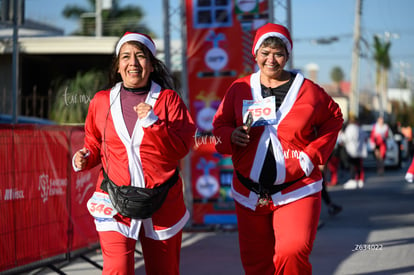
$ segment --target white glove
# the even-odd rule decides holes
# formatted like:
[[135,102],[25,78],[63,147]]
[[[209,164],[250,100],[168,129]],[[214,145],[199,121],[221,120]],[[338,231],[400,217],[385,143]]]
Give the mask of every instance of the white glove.
[[408,171],[405,176],[405,179],[406,181],[411,183],[411,181],[412,183],[414,179],[414,175],[412,173],[408,173]]
[[309,176],[313,170],[314,168],[314,166],[312,162],[308,156],[307,154],[302,151],[299,155],[299,159],[300,165],[306,176]]

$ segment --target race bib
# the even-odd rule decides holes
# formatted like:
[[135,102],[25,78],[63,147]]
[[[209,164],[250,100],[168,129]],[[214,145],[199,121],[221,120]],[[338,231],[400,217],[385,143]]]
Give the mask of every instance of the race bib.
[[111,202],[108,194],[98,192],[94,192],[93,196],[88,200],[87,205],[88,210],[92,216],[96,219],[106,219],[111,218],[117,214],[118,213],[113,206]]
[[276,123],[276,116],[275,97],[271,96],[265,98],[261,100],[243,100],[243,118],[244,118],[243,122],[245,123],[249,112],[252,114],[253,120],[252,127],[259,126],[268,125],[272,125]]

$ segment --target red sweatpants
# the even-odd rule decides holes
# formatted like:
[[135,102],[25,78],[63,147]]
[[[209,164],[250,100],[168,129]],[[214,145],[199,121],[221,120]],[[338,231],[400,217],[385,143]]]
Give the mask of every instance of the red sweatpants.
[[[146,237],[142,227],[139,238],[141,243],[144,258],[146,274],[151,275],[159,275],[163,274],[174,275],[179,275],[179,266],[181,246],[182,236],[182,231],[181,231],[171,238],[163,241],[155,240]],[[135,260],[134,255],[136,243],[136,240],[124,236],[118,232],[112,231],[108,231],[104,232],[99,232],[100,241],[104,263],[102,275],[135,275]]]
[[333,156],[329,159],[329,160],[326,165],[330,173],[330,177],[329,184],[326,185],[336,185],[338,182],[338,169],[340,164],[340,160],[339,157]]
[[317,230],[321,207],[321,192],[317,193],[285,205],[275,207],[273,204],[256,208],[256,212],[236,203],[236,210],[238,222],[239,242],[241,258],[244,270],[246,275],[255,275],[259,274],[264,275],[285,274],[292,275],[299,274],[301,275],[312,274],[312,267],[309,260]]

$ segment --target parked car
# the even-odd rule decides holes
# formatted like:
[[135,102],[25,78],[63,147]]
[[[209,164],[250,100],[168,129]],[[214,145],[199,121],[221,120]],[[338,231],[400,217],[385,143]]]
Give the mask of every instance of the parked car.
[[[389,127],[388,137],[386,141],[387,145],[387,149],[385,158],[384,163],[385,167],[394,168],[400,168],[403,160],[408,159],[408,143],[405,137],[400,133],[394,133]],[[376,167],[376,159],[374,151],[375,149],[375,144],[371,142],[370,137],[373,127],[372,123],[369,125],[363,125],[361,126],[367,136],[367,149],[368,153],[366,158],[364,159],[363,166],[369,168]]]
[[[50,125],[54,125],[57,123],[56,122],[46,119],[34,117],[26,116],[18,116],[17,119],[17,123],[20,124],[35,124]],[[0,124],[9,124],[13,123],[13,119],[12,115],[6,114],[0,114]]]

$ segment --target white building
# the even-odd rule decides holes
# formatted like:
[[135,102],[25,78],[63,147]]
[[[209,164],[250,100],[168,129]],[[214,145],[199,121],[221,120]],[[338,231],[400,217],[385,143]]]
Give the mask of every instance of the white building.
[[411,105],[413,102],[413,92],[409,89],[389,88],[388,91],[388,101],[397,101],[401,103],[406,103],[404,104]]

